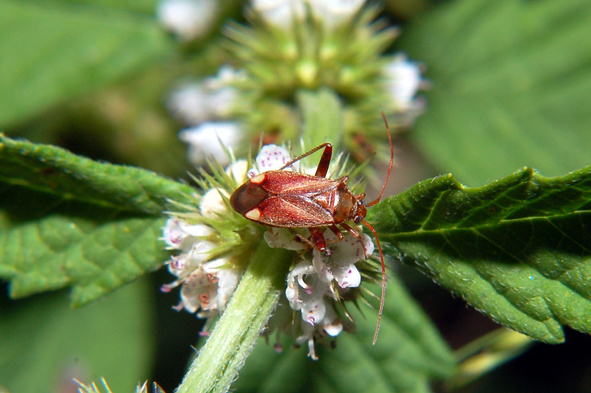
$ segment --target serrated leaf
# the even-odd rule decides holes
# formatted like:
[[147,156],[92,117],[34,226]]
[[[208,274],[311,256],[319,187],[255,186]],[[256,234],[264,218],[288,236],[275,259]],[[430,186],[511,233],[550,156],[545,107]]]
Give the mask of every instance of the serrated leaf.
[[84,304],[158,267],[169,256],[163,249],[164,243],[159,240],[164,220],[163,211],[168,208],[182,209],[171,201],[187,204],[195,203],[191,195],[194,191],[191,187],[162,177],[148,171],[135,168],[100,163],[78,156],[56,147],[0,138],[0,229],[0,276],[11,280],[10,294],[14,297],[22,297],[38,292],[73,286],[72,300],[75,305]]
[[591,142],[588,136],[591,122],[588,106],[591,77],[588,66],[591,57],[591,3],[585,0],[555,1],[513,1],[461,0],[447,3],[410,25],[401,36],[400,47],[413,58],[424,63],[427,68],[426,76],[433,83],[428,95],[428,110],[419,120],[412,135],[424,151],[424,155],[443,171],[450,172],[471,186],[478,186],[507,175],[516,168],[526,165],[536,168],[548,175],[557,176],[587,165]]
[[550,343],[558,343],[564,341],[563,324],[591,334],[591,166],[563,177],[546,178],[531,169],[525,168],[508,177],[481,188],[466,188],[449,175],[424,181],[397,196],[389,198],[371,209],[368,218],[379,234],[382,242],[389,244],[393,255],[417,267],[443,286],[460,295],[476,308],[499,323],[537,339]]
[[0,367],[0,385],[12,392],[37,392],[70,391],[76,386],[72,377],[88,383],[94,378],[105,376],[114,391],[131,392],[137,381],[145,379],[149,370],[153,350],[149,342],[152,336],[150,324],[151,319],[149,301],[150,288],[146,281],[139,281],[116,292],[99,302],[74,310],[69,307],[66,294],[62,292],[41,297],[35,297],[18,302],[4,303],[0,309]]
[[241,377],[233,387],[239,392],[305,391],[310,392],[403,392],[410,393],[429,392],[429,379],[447,377],[453,373],[455,361],[449,349],[436,330],[395,276],[388,281],[387,298],[379,337],[376,346],[372,345],[377,311],[363,307],[363,314],[354,309],[350,310],[354,316],[358,330],[356,334],[343,333],[338,337],[335,350],[320,346],[318,362],[306,358],[307,348],[294,349],[288,347],[279,355],[272,347],[261,340],[241,372]]
[[1,0],[0,6],[0,51],[2,58],[0,65],[0,127],[5,127],[83,92],[98,88],[150,65],[172,52],[173,45],[164,30],[160,28],[154,19],[120,9],[60,2],[24,2]]
[[30,143],[26,141],[10,139],[0,135],[0,181],[10,186],[21,186],[25,188],[59,196],[63,199],[83,202],[118,211],[156,215],[173,206],[169,200],[182,204],[190,204],[194,201],[191,196],[195,192],[191,187],[158,175],[150,171],[132,167],[102,163],[77,155],[55,146]]

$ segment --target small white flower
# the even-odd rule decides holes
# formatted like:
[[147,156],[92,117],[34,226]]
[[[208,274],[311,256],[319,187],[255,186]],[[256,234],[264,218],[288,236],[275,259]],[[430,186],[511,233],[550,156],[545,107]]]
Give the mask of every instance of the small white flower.
[[252,7],[263,19],[268,24],[280,29],[285,30],[291,29],[294,20],[303,20],[305,16],[305,6],[303,0],[252,0],[251,3]]
[[334,337],[338,336],[343,331],[343,326],[332,305],[328,304],[325,310],[325,315],[321,324],[315,325],[311,325],[306,323],[302,323],[301,328],[302,334],[296,338],[296,343],[299,344],[308,343],[308,356],[315,360],[319,359],[318,358],[315,353],[315,339],[317,338],[321,339],[327,335]]
[[232,295],[238,284],[238,282],[241,276],[241,272],[234,269],[221,269],[217,272],[218,282],[218,302],[222,311]]
[[192,125],[197,125],[211,119],[211,114],[208,107],[208,97],[206,92],[201,83],[189,83],[179,88],[172,92],[168,100],[167,105],[173,116],[187,124]]
[[[329,257],[314,249],[314,261],[319,259],[324,261],[329,273],[341,288],[351,288],[358,287],[361,283],[361,276],[354,264],[360,260],[364,260],[372,254],[374,250],[374,244],[370,237],[366,234],[360,233],[361,240],[350,235],[346,235],[343,240],[333,244],[329,247],[332,251]],[[337,238],[331,231],[325,231],[325,237],[327,241]],[[321,263],[315,262],[315,266]],[[320,270],[319,275],[323,273]]]
[[400,112],[417,109],[417,106],[422,105],[415,97],[417,93],[423,84],[421,77],[421,71],[418,64],[408,60],[405,54],[399,54],[394,56],[391,62],[384,68],[383,72],[386,79],[385,87]]
[[321,1],[309,1],[313,14],[322,21],[325,28],[330,31],[337,27],[349,22],[361,8],[365,4],[366,0],[323,0]]
[[[255,160],[256,166],[248,171],[247,176],[251,178],[260,173],[261,173],[273,170],[278,170],[291,160],[289,152],[283,147],[272,144],[262,147]],[[286,170],[293,170],[291,165],[290,167],[284,168]]]
[[218,5],[216,0],[164,0],[158,5],[157,12],[158,18],[163,26],[177,35],[181,41],[190,41],[198,37],[201,37],[208,33],[214,25],[218,11]]
[[303,21],[306,15],[306,6],[309,6],[313,16],[319,20],[327,30],[333,30],[334,28],[350,21],[353,17],[361,8],[364,4],[366,0],[253,0],[251,3],[254,10],[269,24],[277,28],[284,30],[290,30],[293,26],[293,21]]
[[231,65],[225,64],[219,68],[216,77],[210,77],[205,79],[204,84],[205,88],[209,91],[213,91],[218,90],[232,86],[236,82],[244,81],[246,78],[246,74],[244,70],[235,70]]
[[229,197],[228,193],[224,190],[220,188],[212,188],[205,193],[202,197],[200,204],[200,211],[203,216],[207,218],[218,218],[223,215],[228,213],[228,209],[223,199],[222,195],[227,198]]
[[189,149],[188,156],[192,164],[196,166],[202,166],[206,163],[208,159],[213,159],[222,165],[226,165],[230,162],[230,158],[224,149],[222,142],[226,147],[231,149],[238,145],[240,138],[241,130],[237,123],[231,122],[208,122],[195,127],[183,130],[179,134],[179,138],[184,142],[189,144]]
[[227,166],[226,173],[235,180],[235,182],[239,185],[245,182],[247,178],[247,175],[249,163],[245,160],[238,160]]
[[232,109],[237,99],[238,91],[234,88],[229,86],[213,90],[205,88],[203,83],[189,83],[175,90],[170,96],[167,103],[168,108],[174,117],[189,125],[198,125],[208,121],[225,119],[230,117]]
[[264,233],[264,238],[268,245],[273,248],[282,248],[290,250],[305,250],[308,246],[301,241],[297,241],[293,232],[280,228],[269,228],[269,230]]
[[183,83],[178,88],[173,91],[167,101],[167,106],[174,117],[187,124],[195,126],[207,121],[222,120],[230,117],[238,99],[238,91],[233,84],[244,79],[245,75],[243,71],[235,71],[230,65],[223,65],[218,71],[217,75],[213,77],[209,77],[199,82]]
[[297,264],[288,275],[287,282],[286,296],[292,309],[296,311],[301,311],[302,319],[311,325],[319,324],[323,321],[326,310],[327,299],[325,299],[325,295],[331,292],[330,288],[328,283],[320,279],[314,268],[309,261],[304,260]]
[[163,229],[163,239],[171,249],[184,249],[183,242],[189,237],[205,237],[212,233],[212,229],[210,227],[201,224],[191,225],[177,218],[169,218],[166,223],[165,227]]
[[[195,269],[199,268],[204,261],[208,259],[210,251],[216,247],[215,243],[192,238],[188,250],[177,256],[173,256],[169,264],[169,269],[170,273],[178,277],[181,281],[177,280],[173,286],[180,284],[182,280],[189,276]],[[190,242],[185,242],[186,244]]]
[[198,309],[209,310],[215,302],[214,296],[217,294],[217,278],[213,275],[205,273],[200,265],[199,267],[190,274],[183,282],[181,290],[181,300],[184,309],[191,313],[195,313]]

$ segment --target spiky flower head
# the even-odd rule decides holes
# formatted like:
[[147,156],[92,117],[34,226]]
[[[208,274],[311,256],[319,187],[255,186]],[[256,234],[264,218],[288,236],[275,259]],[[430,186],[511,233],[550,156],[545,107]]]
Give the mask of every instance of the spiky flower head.
[[[379,271],[375,262],[369,259],[374,252],[373,241],[357,226],[358,238],[344,232],[344,239],[339,241],[331,230],[324,231],[324,236],[328,243],[328,250],[322,253],[300,239],[310,237],[307,228],[269,228],[250,221],[229,208],[228,199],[236,186],[261,173],[280,169],[307,173],[314,172],[315,168],[308,168],[301,161],[283,169],[290,160],[290,154],[285,148],[274,145],[263,146],[250,169],[246,161],[235,161],[225,170],[214,166],[212,176],[204,173],[205,179],[198,182],[206,192],[195,197],[198,208],[188,213],[171,213],[163,232],[163,238],[169,249],[180,251],[167,262],[170,273],[178,277],[172,283],[162,286],[165,293],[180,285],[181,302],[176,308],[188,311],[208,320],[202,334],[206,335],[214,318],[222,313],[231,297],[245,268],[250,254],[260,241],[264,241],[272,248],[281,248],[293,251],[293,264],[285,280],[285,287],[281,301],[285,308],[291,309],[292,313],[279,312],[271,318],[266,334],[286,334],[293,337],[296,344],[307,344],[309,356],[316,360],[315,343],[340,335],[343,330],[354,331],[354,324],[347,311],[343,299],[358,301],[363,276],[373,282]],[[344,164],[335,159],[336,168],[333,175],[337,177],[343,175]]]
[[418,90],[427,86],[421,78],[421,66],[406,59],[402,53],[392,56],[384,55],[399,33],[398,29],[388,24],[386,20],[377,18],[380,8],[376,5],[366,5],[364,0],[253,0],[245,8],[248,25],[231,22],[227,23],[224,32],[228,38],[225,47],[234,67],[222,65],[217,76],[186,84],[172,93],[168,105],[174,116],[192,127],[181,133],[181,139],[189,144],[193,163],[200,167],[211,154],[222,163],[223,150],[218,140],[242,153],[260,141],[262,132],[265,143],[299,139],[302,126],[302,96],[311,91],[331,91],[342,110],[338,120],[343,127],[334,132],[344,133],[341,140],[357,161],[363,161],[374,152],[385,153],[386,148],[382,122],[376,114],[383,111],[393,122],[392,127],[410,125],[423,110],[425,102],[417,96]]
[[[362,7],[364,2],[326,1],[307,2],[303,1],[253,1],[247,17],[251,23],[247,26],[231,23],[226,29],[226,34],[232,41],[229,47],[230,51],[246,71],[248,77],[239,87],[243,94],[243,106],[249,129],[270,132],[278,128],[290,135],[297,128],[298,114],[288,103],[299,91],[329,88],[338,94],[345,105],[346,116],[345,127],[349,135],[375,127],[376,107],[370,108],[370,103],[381,102],[380,110],[388,110],[389,96],[383,88],[383,69],[388,60],[381,55],[397,36],[398,30],[379,20],[375,21],[378,11],[376,7]],[[285,124],[287,119],[295,124]],[[278,116],[269,116],[270,111]]]

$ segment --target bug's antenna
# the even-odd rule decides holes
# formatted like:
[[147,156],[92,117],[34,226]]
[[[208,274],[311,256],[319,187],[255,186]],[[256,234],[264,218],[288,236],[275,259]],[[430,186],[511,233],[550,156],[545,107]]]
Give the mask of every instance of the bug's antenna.
[[376,329],[373,340],[373,345],[377,344],[376,343],[381,323],[381,319],[383,312],[385,299],[386,283],[386,271],[384,259],[382,250],[380,242],[376,232],[374,228],[364,220],[362,222],[373,234],[375,238],[377,243],[380,256],[382,271],[382,292],[380,304]]
[[381,191],[378,197],[373,201],[366,204],[367,207],[372,206],[378,203],[381,199],[384,192],[390,176],[393,165],[394,157],[394,151],[391,133],[385,114],[382,112],[382,116],[386,126],[389,139],[391,156],[388,169],[387,175]]
[[[362,223],[373,233],[377,243],[380,256],[382,272],[382,291],[377,324],[375,334],[374,333],[373,346],[376,343],[381,323],[381,319],[384,307],[386,286],[386,271],[383,253],[378,236],[374,228],[367,222],[363,219]],[[391,157],[390,160],[387,175],[379,195],[375,200],[367,204],[368,207],[376,204],[381,200],[390,176],[393,165],[394,157],[394,151],[391,133],[385,114],[382,112],[382,116],[386,126],[389,140]]]

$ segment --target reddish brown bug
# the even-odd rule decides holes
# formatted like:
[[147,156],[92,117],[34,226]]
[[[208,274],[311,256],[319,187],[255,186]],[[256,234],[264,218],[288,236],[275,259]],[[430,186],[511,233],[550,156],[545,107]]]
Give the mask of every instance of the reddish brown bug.
[[[297,235],[302,240],[320,252],[328,252],[327,245],[322,229],[328,227],[337,237],[337,242],[344,238],[337,224],[357,238],[361,238],[359,233],[348,225],[347,221],[364,224],[374,235],[380,255],[382,270],[382,294],[376,330],[373,343],[377,340],[384,304],[386,281],[385,263],[381,246],[376,231],[365,219],[367,213],[366,208],[377,204],[382,197],[392,169],[394,154],[391,135],[385,115],[382,113],[386,126],[390,144],[391,156],[387,176],[379,196],[374,201],[364,204],[363,200],[365,194],[354,195],[347,186],[348,176],[333,180],[326,178],[332,154],[332,144],[324,143],[290,161],[278,170],[273,170],[261,173],[253,177],[234,191],[230,198],[230,203],[234,210],[248,219],[267,226],[290,228],[307,228],[310,232],[310,239]],[[283,170],[285,168],[323,148],[323,152],[315,174],[311,175]]]

